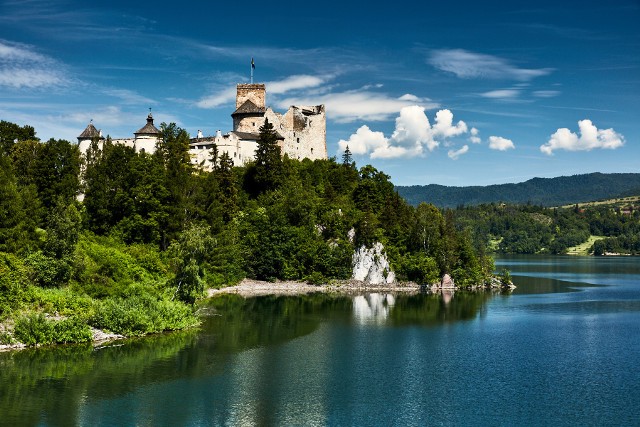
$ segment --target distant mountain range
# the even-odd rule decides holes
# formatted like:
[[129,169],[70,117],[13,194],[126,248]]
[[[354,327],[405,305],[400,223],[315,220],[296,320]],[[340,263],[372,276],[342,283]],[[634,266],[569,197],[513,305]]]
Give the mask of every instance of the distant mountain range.
[[534,178],[521,183],[516,183],[482,186],[453,187],[434,184],[419,186],[396,186],[398,193],[410,203],[415,206],[422,202],[430,203],[440,207],[455,207],[461,205],[475,205],[494,202],[502,202],[512,204],[524,204],[528,203],[546,206],[558,206],[640,194],[640,173],[615,173],[611,174],[595,173],[551,178]]

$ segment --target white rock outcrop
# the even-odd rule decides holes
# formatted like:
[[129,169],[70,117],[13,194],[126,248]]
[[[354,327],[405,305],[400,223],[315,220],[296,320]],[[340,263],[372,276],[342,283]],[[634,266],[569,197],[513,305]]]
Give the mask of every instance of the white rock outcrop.
[[380,242],[376,242],[371,248],[366,248],[364,245],[355,251],[352,258],[352,264],[353,268],[352,279],[362,281],[371,284],[390,284],[395,282],[395,275],[390,266],[383,246]]

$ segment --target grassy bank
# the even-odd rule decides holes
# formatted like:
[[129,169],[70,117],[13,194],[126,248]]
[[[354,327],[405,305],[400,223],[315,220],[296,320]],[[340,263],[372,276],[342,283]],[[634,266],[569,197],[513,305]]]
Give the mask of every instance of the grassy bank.
[[123,336],[136,336],[191,327],[198,323],[193,306],[174,299],[175,291],[172,286],[167,257],[152,246],[146,245],[125,245],[114,239],[84,234],[79,241],[70,266],[71,278],[65,286],[42,286],[46,277],[54,276],[59,265],[52,265],[48,260],[31,256],[20,257],[0,252],[0,345],[13,345],[20,343],[29,346],[36,346],[63,343],[75,343],[93,341],[95,329]]
[[604,236],[597,236],[591,235],[588,240],[578,245],[571,247],[567,249],[567,254],[569,255],[586,256],[591,254],[590,251],[593,245],[596,241],[601,240],[605,238]]

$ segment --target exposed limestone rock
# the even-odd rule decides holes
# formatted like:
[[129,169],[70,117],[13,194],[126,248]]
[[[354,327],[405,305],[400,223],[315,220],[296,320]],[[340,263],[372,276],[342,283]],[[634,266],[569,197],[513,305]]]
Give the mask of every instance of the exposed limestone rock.
[[440,289],[455,289],[456,287],[454,281],[449,274],[446,274],[442,277]]
[[391,269],[383,246],[380,242],[376,242],[370,249],[363,246],[354,252],[352,260],[353,271],[352,275],[352,279],[362,281],[371,284],[389,284],[395,282],[395,274]]

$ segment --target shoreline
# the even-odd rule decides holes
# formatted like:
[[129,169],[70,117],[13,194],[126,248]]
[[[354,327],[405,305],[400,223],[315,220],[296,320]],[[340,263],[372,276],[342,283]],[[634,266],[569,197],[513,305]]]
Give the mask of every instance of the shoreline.
[[394,292],[411,294],[425,292],[435,293],[442,291],[467,291],[471,292],[489,290],[513,290],[516,286],[504,286],[495,280],[489,285],[480,285],[467,288],[458,287],[452,282],[444,286],[440,284],[426,285],[420,285],[414,282],[395,282],[388,284],[376,284],[355,280],[347,280],[333,281],[327,284],[315,285],[299,281],[280,281],[270,282],[244,278],[239,284],[222,288],[210,288],[206,290],[206,298],[213,298],[220,295],[229,294],[235,294],[246,298],[271,295],[281,296],[292,295],[301,295],[313,293],[324,293],[349,294],[367,292]]
[[[280,281],[270,282],[244,278],[239,284],[221,288],[208,288],[205,292],[205,299],[210,299],[222,295],[238,295],[245,298],[264,296],[292,296],[319,293],[348,295],[372,292],[399,293],[407,294],[430,293],[461,291],[473,292],[480,291],[492,291],[505,288],[494,285],[462,288],[455,285],[452,281],[444,286],[440,284],[426,285],[420,285],[414,282],[398,282],[379,284],[372,284],[367,282],[355,280],[334,280],[327,284],[315,285],[299,281]],[[130,338],[122,335],[110,333],[97,329],[91,328],[93,336],[91,343],[94,348],[100,348],[106,343]],[[0,344],[0,352],[11,351],[33,348],[20,343]],[[4,325],[0,325],[0,331],[4,330]],[[515,286],[506,288],[512,290]]]

